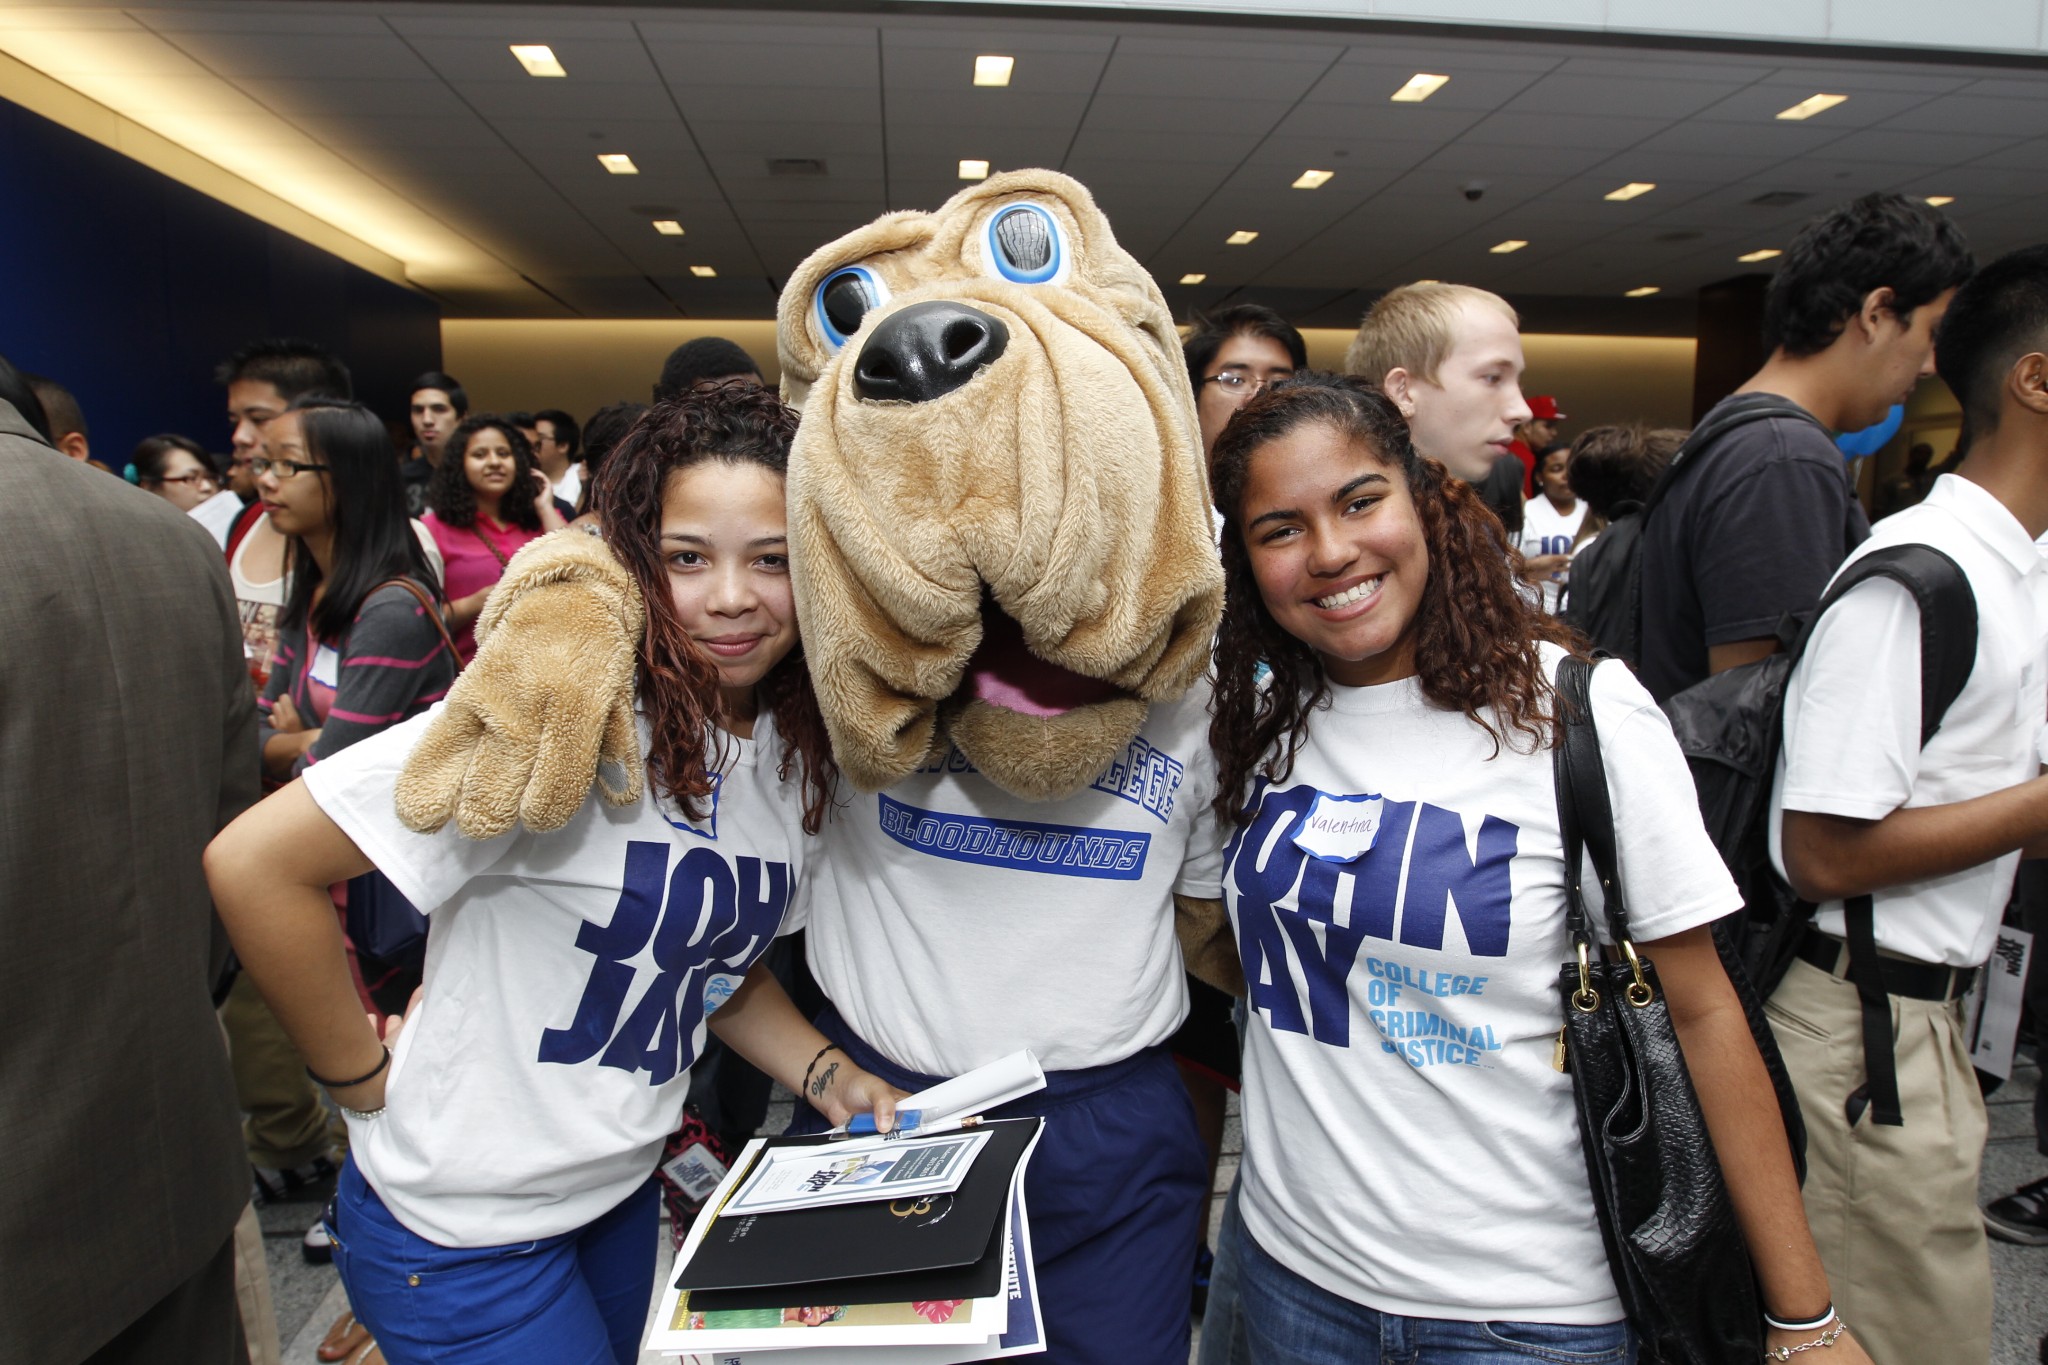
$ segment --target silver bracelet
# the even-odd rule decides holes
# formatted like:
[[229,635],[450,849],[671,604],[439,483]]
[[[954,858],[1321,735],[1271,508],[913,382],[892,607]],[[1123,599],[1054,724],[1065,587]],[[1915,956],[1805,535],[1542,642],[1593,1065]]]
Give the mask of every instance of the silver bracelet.
[[367,1122],[381,1117],[386,1112],[386,1106],[382,1105],[372,1110],[360,1110],[338,1105],[342,1113],[349,1118]]
[[1834,1320],[1836,1313],[1834,1305],[1830,1303],[1822,1314],[1806,1320],[1792,1321],[1782,1320],[1765,1311],[1764,1318],[1767,1326],[1783,1331],[1814,1331],[1825,1327]]
[[1837,1315],[1832,1326],[1812,1340],[1797,1345],[1766,1348],[1763,1353],[1764,1360],[1788,1361],[1794,1356],[1814,1349],[1831,1348],[1846,1330],[1846,1326]]

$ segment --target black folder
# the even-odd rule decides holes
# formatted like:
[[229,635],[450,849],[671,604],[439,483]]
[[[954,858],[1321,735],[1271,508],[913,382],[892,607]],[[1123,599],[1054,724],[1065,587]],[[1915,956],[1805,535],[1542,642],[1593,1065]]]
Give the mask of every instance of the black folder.
[[[719,1217],[672,1283],[691,1292],[690,1305],[704,1310],[792,1306],[791,1287],[802,1286],[802,1302],[846,1303],[989,1297],[1001,1291],[1004,1228],[1015,1171],[1043,1119],[1025,1118],[987,1122],[990,1137],[955,1194],[922,1199],[881,1200],[823,1208]],[[767,1139],[766,1148],[820,1145],[822,1138]]]

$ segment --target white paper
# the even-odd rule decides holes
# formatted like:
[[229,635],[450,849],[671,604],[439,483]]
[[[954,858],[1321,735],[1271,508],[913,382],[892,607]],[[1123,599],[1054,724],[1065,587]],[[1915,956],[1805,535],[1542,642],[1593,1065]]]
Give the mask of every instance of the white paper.
[[2032,934],[2025,930],[2001,926],[1991,956],[1979,972],[1967,1013],[1975,1018],[1970,1031],[1972,1064],[1975,1068],[2002,1079],[2010,1079],[2032,947]]
[[987,1131],[962,1131],[923,1140],[883,1137],[768,1150],[721,1216],[733,1216],[955,1193],[990,1136]]
[[919,1110],[921,1128],[956,1119],[980,1114],[1043,1088],[1046,1082],[1042,1068],[1030,1050],[1023,1050],[899,1100],[898,1109]]

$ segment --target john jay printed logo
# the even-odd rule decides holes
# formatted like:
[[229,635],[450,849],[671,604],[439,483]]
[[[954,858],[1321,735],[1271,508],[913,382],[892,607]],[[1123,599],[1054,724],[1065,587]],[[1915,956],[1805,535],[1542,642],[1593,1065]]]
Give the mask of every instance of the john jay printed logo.
[[[1352,1008],[1349,984],[1366,938],[1441,952],[1453,914],[1471,955],[1503,958],[1507,951],[1518,826],[1490,815],[1482,817],[1474,842],[1460,813],[1420,802],[1367,797],[1330,797],[1307,785],[1279,791],[1261,784],[1253,820],[1234,835],[1225,854],[1225,878],[1235,896],[1239,946],[1251,1002],[1276,1030],[1306,1034],[1327,1045],[1349,1048]],[[1419,1066],[1447,1060],[1467,1062],[1493,1045],[1490,1032],[1451,1025],[1427,1009],[1387,1009],[1402,991],[1437,998],[1484,994],[1486,978],[1421,971],[1368,957],[1367,997],[1386,1049]]]
[[[622,889],[609,924],[583,923],[575,945],[596,958],[569,1027],[543,1031],[537,1060],[573,1066],[591,1060],[629,1072],[647,1071],[652,1086],[669,1082],[694,1060],[697,1030],[713,1002],[706,993],[729,992],[731,974],[744,972],[770,943],[787,907],[790,889],[789,865],[745,856],[729,860],[708,845],[689,848],[669,873],[670,845],[636,840],[628,843]],[[652,944],[654,978],[627,1011],[628,996],[646,973],[630,964]]]

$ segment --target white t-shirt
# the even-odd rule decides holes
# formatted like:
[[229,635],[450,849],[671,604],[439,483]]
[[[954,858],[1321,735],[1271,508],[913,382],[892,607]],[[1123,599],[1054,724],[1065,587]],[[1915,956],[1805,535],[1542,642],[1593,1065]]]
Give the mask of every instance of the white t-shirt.
[[[1330,710],[1316,712],[1290,778],[1259,793],[1254,820],[1231,836],[1222,880],[1255,1011],[1245,1053],[1242,1213],[1257,1244],[1300,1276],[1374,1310],[1416,1317],[1599,1324],[1622,1318],[1595,1217],[1569,1079],[1551,1064],[1562,1019],[1558,972],[1570,955],[1551,754],[1524,737],[1494,758],[1492,739],[1466,716],[1430,705],[1415,680],[1336,690]],[[1691,778],[1661,710],[1620,663],[1597,667],[1591,691],[1617,825],[1620,872],[1638,942],[1652,942],[1733,912],[1740,898],[1701,824]],[[1598,921],[1598,891],[1588,866],[1589,909]],[[1541,646],[1553,671],[1561,651]]]
[[[1573,553],[1573,542],[1587,515],[1587,504],[1580,498],[1569,513],[1560,513],[1547,496],[1539,495],[1524,503],[1524,522],[1519,547],[1525,558]],[[1553,614],[1557,612],[1565,578],[1568,574],[1568,565],[1541,584],[1544,610]]]
[[[1771,801],[1771,856],[1782,874],[1781,813],[1788,809],[1877,821],[1897,808],[1950,804],[2019,784],[2042,771],[2037,741],[2048,711],[2048,564],[2016,518],[1989,492],[1960,476],[1942,475],[1922,502],[1881,521],[1848,563],[1881,546],[1920,542],[1947,553],[1965,571],[1977,603],[1978,645],[1970,676],[1923,752],[1921,745],[1921,668],[1918,607],[1908,590],[1889,580],[1871,580],[1852,589],[1821,618],[1787,684],[1782,747]],[[1981,965],[1990,953],[2018,864],[2017,851],[1957,874],[1880,890],[1874,894],[1875,937],[1878,947],[1919,961],[1958,967]],[[1822,904],[1814,922],[1824,933],[1845,934],[1842,902]]]
[[582,487],[583,475],[583,468],[580,462],[570,462],[561,480],[552,485],[554,495],[571,506],[575,507]]
[[535,835],[522,827],[487,842],[469,840],[451,824],[431,837],[409,832],[393,814],[393,790],[401,765],[440,706],[309,768],[303,780],[317,804],[430,920],[422,999],[395,1048],[383,1117],[349,1124],[352,1151],[367,1179],[406,1228],[440,1245],[492,1246],[550,1236],[582,1227],[618,1204],[652,1173],[663,1142],[680,1122],[690,1066],[703,1044],[706,1014],[726,999],[779,930],[804,854],[799,789],[776,780],[780,744],[764,715],[751,742],[726,737],[727,758],[708,819],[695,825],[653,794],[623,809],[593,798],[558,832]]
[[1209,686],[1202,682],[1180,701],[1153,705],[1139,735],[1092,785],[1061,801],[1029,801],[1004,793],[974,770],[957,750],[880,794],[852,793],[825,828],[799,903],[808,906],[808,957],[819,983],[857,1035],[899,1064],[926,1074],[952,1076],[1028,1047],[1049,1070],[1111,1064],[1170,1036],[1186,1013],[1186,995],[1171,894],[1215,899],[1221,840],[1212,809],[1216,772],[1207,739]]

